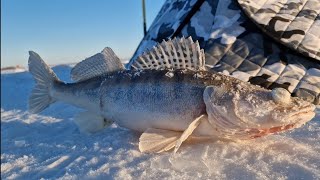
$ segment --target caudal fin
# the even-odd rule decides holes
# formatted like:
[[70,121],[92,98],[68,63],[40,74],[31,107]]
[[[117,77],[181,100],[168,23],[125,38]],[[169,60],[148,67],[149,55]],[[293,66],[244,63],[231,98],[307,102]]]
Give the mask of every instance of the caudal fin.
[[38,54],[32,51],[29,51],[29,59],[28,61],[29,71],[33,76],[36,82],[36,85],[32,92],[31,96],[29,98],[29,111],[32,113],[36,113],[40,112],[46,108],[52,103],[56,101],[50,96],[50,88],[51,88],[54,81],[58,81],[57,77],[50,67],[49,68],[46,64]]

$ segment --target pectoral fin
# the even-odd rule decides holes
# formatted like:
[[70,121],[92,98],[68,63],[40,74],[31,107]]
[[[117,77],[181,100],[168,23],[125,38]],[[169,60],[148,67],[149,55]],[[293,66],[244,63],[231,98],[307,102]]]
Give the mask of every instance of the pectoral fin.
[[182,133],[182,132],[166,130],[161,129],[149,128],[142,134],[139,140],[139,148],[141,152],[154,152],[158,153],[172,149],[175,146],[176,142],[180,137]]
[[94,133],[99,131],[112,124],[114,122],[107,120],[100,115],[87,111],[85,112],[81,112],[74,117],[74,120],[81,132],[90,133]]
[[205,115],[201,115],[201,116],[195,119],[188,127],[184,132],[167,130],[151,128],[147,129],[141,136],[139,140],[139,148],[141,152],[154,152],[159,153],[170,150],[171,149],[175,147],[174,153],[177,152],[177,151],[183,142],[188,139],[188,138],[192,133],[199,125],[201,121]]
[[199,125],[201,122],[201,121],[205,116],[206,115],[202,115],[200,116],[194,120],[182,134],[180,138],[177,141],[175,145],[174,153],[176,153],[179,148],[184,141],[188,138]]

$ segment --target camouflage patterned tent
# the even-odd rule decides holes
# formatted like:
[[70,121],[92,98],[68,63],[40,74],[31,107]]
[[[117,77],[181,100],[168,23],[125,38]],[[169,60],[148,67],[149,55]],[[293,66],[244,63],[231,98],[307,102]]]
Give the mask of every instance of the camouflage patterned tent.
[[184,36],[185,37],[192,36],[194,40],[198,40],[205,53],[208,71],[221,72],[252,83],[271,89],[277,87],[282,87],[287,89],[294,96],[298,96],[316,104],[320,104],[320,18],[319,14],[320,8],[320,0],[219,0],[167,0],[152,24],[149,29],[147,34],[143,39],[137,49],[129,64],[132,64],[139,55],[144,51],[165,39]]

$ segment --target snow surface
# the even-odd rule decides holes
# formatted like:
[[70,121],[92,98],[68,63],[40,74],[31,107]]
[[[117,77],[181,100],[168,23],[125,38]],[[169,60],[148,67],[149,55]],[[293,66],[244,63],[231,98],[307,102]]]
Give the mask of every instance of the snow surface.
[[[1,73],[1,179],[130,179],[269,179],[320,179],[320,113],[319,109],[316,117],[310,122],[301,128],[290,132],[265,137],[239,143],[229,142],[203,142],[196,144],[183,144],[175,156],[170,152],[159,154],[148,154],[140,153],[138,147],[139,134],[114,125],[98,133],[91,135],[80,133],[72,118],[78,112],[83,111],[66,104],[58,103],[54,104],[40,114],[28,114],[27,109],[27,103],[28,97],[34,84],[33,80],[29,72],[5,72]],[[60,65],[53,68],[59,77],[63,80],[70,82],[69,75],[71,67],[67,65]]]

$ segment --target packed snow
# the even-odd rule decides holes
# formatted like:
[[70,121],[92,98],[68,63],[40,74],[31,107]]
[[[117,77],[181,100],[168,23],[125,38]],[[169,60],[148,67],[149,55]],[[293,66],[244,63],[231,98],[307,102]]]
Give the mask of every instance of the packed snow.
[[[176,155],[171,152],[156,154],[150,154],[140,153],[138,148],[139,134],[114,125],[97,133],[89,135],[80,132],[73,120],[73,116],[82,110],[63,103],[55,103],[40,114],[30,114],[27,110],[27,101],[34,84],[31,74],[27,71],[20,70],[1,71],[1,179],[130,179],[270,179],[320,179],[320,111],[318,107],[316,117],[301,128],[281,134],[264,137],[249,141],[239,142],[201,142],[194,144],[183,144]],[[60,79],[71,82],[69,76],[71,65],[60,65],[53,68]]]

